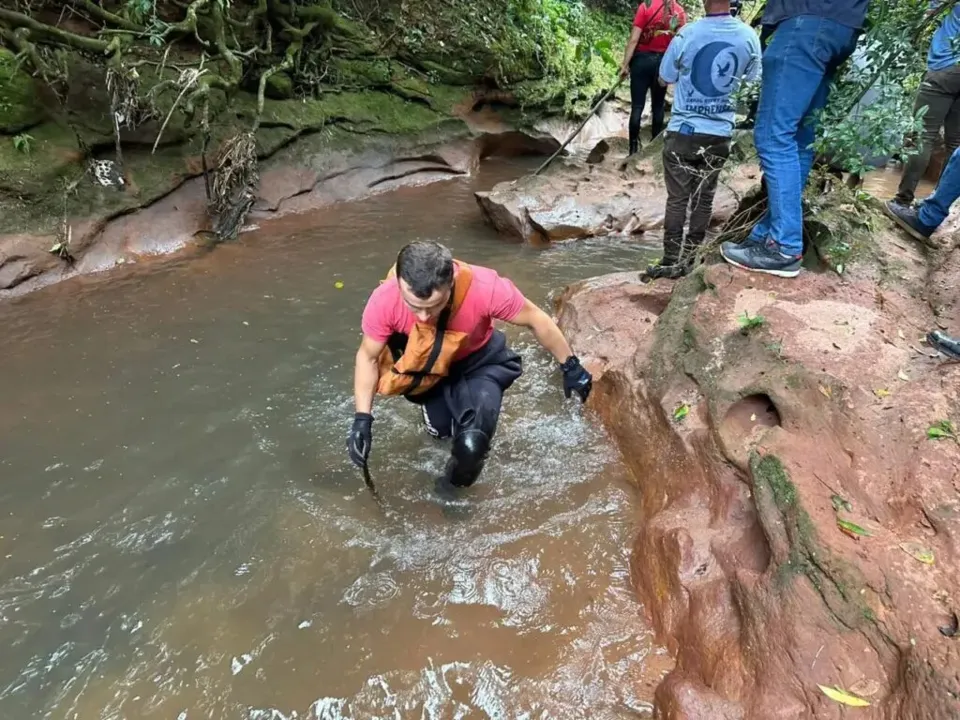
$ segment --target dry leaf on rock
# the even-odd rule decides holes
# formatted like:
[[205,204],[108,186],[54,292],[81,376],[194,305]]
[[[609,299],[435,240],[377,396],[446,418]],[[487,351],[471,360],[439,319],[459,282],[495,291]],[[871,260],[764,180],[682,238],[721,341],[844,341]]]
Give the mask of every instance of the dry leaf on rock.
[[828,687],[817,685],[826,696],[835,701],[842,704],[854,707],[866,707],[871,704],[862,698],[836,687]]

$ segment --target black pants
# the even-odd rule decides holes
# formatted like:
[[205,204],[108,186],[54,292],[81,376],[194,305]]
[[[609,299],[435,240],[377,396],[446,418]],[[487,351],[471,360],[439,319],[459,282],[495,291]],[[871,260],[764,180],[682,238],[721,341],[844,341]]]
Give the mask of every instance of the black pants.
[[497,428],[504,393],[522,373],[522,359],[507,346],[504,334],[495,330],[488,343],[482,348],[452,365],[449,377],[439,383],[422,397],[408,399],[422,406],[424,422],[429,432],[437,438],[453,438],[452,460],[457,460],[448,468],[448,472],[457,472],[453,484],[463,486],[472,484],[479,476],[486,454]]
[[923,119],[924,129],[919,153],[911,157],[906,163],[896,197],[898,203],[909,206],[914,200],[915,191],[929,164],[932,152],[939,139],[941,126],[944,130],[945,156],[948,160],[960,144],[960,67],[955,65],[942,70],[929,71],[925,74],[915,101],[914,111],[927,106],[927,111]]
[[648,91],[651,97],[651,108],[652,122],[651,139],[656,137],[663,129],[664,123],[666,88],[659,83],[659,70],[663,53],[645,52],[635,52],[630,62],[631,111],[629,123],[629,152],[633,154],[639,150],[639,139],[641,120]]
[[[689,263],[704,239],[711,217],[719,175],[731,149],[730,138],[704,134],[681,135],[674,132],[668,132],[664,140],[663,161],[667,198],[664,222],[664,255],[661,265],[673,265]],[[688,204],[690,208],[689,230],[684,241],[684,227],[687,217]]]
[[453,437],[455,433],[462,432],[465,426],[475,427],[480,430],[492,440],[497,427],[505,389],[497,380],[482,376],[465,380],[470,395],[473,400],[472,409],[475,414],[470,423],[460,423],[441,392],[422,405],[423,418],[428,431],[432,436],[442,439]]

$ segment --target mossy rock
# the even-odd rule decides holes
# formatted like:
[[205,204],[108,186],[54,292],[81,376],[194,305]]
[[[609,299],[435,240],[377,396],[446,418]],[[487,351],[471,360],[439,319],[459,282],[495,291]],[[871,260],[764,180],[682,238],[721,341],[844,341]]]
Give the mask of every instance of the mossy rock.
[[81,167],[83,156],[79,150],[74,136],[69,130],[55,123],[48,122],[31,129],[29,133],[24,133],[19,140],[11,137],[0,137],[0,190],[21,197],[41,196],[57,189],[59,179],[70,174]]
[[294,84],[292,79],[287,73],[279,72],[270,76],[267,80],[265,88],[265,95],[271,99],[282,100],[289,99],[294,97]]
[[330,64],[338,83],[347,87],[356,86],[364,87],[389,85],[392,81],[394,76],[392,63],[385,59],[361,59],[333,58]]
[[36,84],[32,78],[18,67],[15,56],[5,48],[0,47],[0,134],[14,134],[38,124],[45,118],[45,112],[38,99]]

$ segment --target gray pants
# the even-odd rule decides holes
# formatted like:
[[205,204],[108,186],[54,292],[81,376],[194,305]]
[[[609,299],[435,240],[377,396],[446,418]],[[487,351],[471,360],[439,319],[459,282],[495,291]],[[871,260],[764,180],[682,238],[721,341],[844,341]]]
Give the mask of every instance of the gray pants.
[[[667,197],[664,221],[664,254],[661,265],[674,265],[690,262],[697,248],[702,244],[712,215],[713,203],[720,172],[731,151],[731,138],[704,134],[681,135],[674,132],[668,132],[665,138],[663,156],[664,175]],[[689,231],[685,242],[683,232],[689,204],[690,208]]]
[[932,151],[937,143],[941,127],[944,128],[946,157],[950,157],[955,149],[960,145],[960,64],[943,70],[926,72],[915,102],[915,111],[925,106],[928,108],[923,120],[924,128],[920,152],[910,158],[904,169],[896,197],[896,201],[906,206],[913,202],[917,185],[928,167]]

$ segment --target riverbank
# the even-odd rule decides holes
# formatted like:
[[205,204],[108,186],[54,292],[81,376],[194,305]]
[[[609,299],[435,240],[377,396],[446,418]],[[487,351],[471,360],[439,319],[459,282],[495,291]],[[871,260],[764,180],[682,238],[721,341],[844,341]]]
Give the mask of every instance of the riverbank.
[[[795,281],[744,273],[720,261],[715,248],[691,277],[643,285],[635,271],[602,276],[569,286],[558,302],[559,321],[581,359],[596,373],[591,406],[617,440],[637,484],[639,531],[633,546],[632,578],[655,632],[677,658],[677,666],[658,687],[656,705],[662,718],[787,719],[844,717],[844,706],[827,696],[820,687],[846,690],[867,703],[857,717],[944,720],[960,716],[960,653],[956,625],[960,600],[960,364],[946,362],[923,343],[925,332],[939,326],[960,333],[960,250],[955,216],[937,233],[935,249],[913,243],[880,212],[878,200],[825,179],[807,196],[807,268]],[[507,235],[543,239],[631,234],[656,238],[662,224],[663,192],[658,190],[656,149],[631,164],[562,165],[541,176],[502,184],[477,197],[490,222]],[[763,198],[747,190],[757,171],[748,164],[728,172],[716,209],[714,231],[741,237]],[[557,209],[558,188],[566,189],[567,206]]]
[[[223,66],[206,59],[201,33],[165,46],[131,36],[131,46],[109,61],[65,48],[59,86],[28,75],[28,62],[0,46],[0,293],[0,297],[21,294],[66,279],[209,242],[213,237],[205,169],[216,193],[217,164],[224,177],[250,170],[223,160],[239,136],[252,130],[260,176],[247,225],[260,224],[272,217],[322,207],[339,200],[357,199],[406,184],[424,183],[475,171],[477,161],[486,156],[553,152],[615,72],[608,46],[626,30],[601,8],[550,4],[549,23],[535,9],[515,4],[505,16],[484,5],[453,1],[366,12],[364,2],[323,8],[325,42],[302,51],[296,68],[268,74],[260,109],[257,84],[244,81],[222,92],[216,84],[202,97],[203,109],[191,105],[192,92]],[[96,42],[112,25],[141,22],[107,14],[104,26],[83,14],[47,15],[39,3],[34,21],[16,13],[0,17],[0,27],[12,23],[38,42]],[[584,136],[586,143],[621,129],[626,119],[613,105],[604,117],[592,121]],[[175,3],[157,2],[155,22],[180,12]],[[67,36],[33,29],[31,22],[52,23]],[[491,55],[487,34],[496,30],[499,50]],[[577,40],[567,32],[572,22],[582,31]],[[239,14],[248,3],[237,2],[231,11]]]

